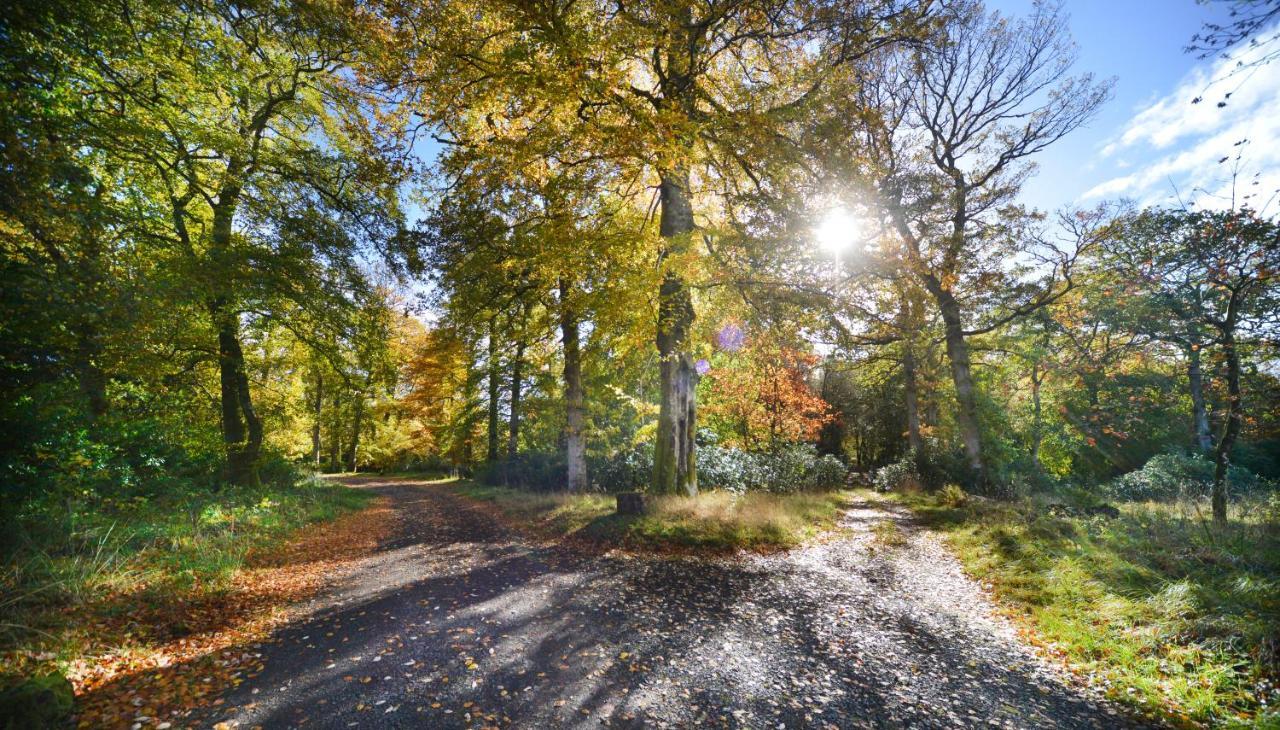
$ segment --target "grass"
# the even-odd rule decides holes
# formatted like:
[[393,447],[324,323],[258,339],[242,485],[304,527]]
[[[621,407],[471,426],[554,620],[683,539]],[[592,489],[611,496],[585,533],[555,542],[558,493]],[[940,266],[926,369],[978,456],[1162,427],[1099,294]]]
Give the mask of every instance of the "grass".
[[883,520],[873,525],[872,529],[874,540],[881,546],[890,548],[895,547],[900,547],[906,545],[909,541],[907,537],[901,530],[896,523],[889,520]]
[[1129,504],[1117,519],[1051,516],[1045,503],[1029,500],[1013,504],[976,500],[954,505],[932,496],[899,496],[946,538],[971,575],[992,585],[998,599],[1031,627],[1038,639],[1118,700],[1181,725],[1280,727],[1280,715],[1273,709],[1280,697],[1275,686],[1280,670],[1280,524],[1262,509],[1240,509],[1227,528],[1219,529],[1204,519],[1204,505]]
[[[126,652],[175,629],[171,626],[154,626],[134,617],[165,615],[173,605],[218,604],[218,597],[254,556],[267,556],[300,526],[329,520],[365,506],[369,495],[308,477],[253,489],[225,489],[217,493],[198,489],[171,489],[158,496],[111,499],[99,497],[77,501],[47,501],[27,506],[10,524],[0,575],[0,654],[5,660],[0,685],[36,668],[81,666],[103,652]],[[111,635],[120,624],[128,627],[126,633]]]
[[454,489],[463,496],[493,504],[502,514],[548,537],[579,536],[602,542],[638,549],[686,549],[720,552],[742,549],[764,551],[791,548],[835,527],[840,513],[852,497],[847,491],[779,495],[754,493],[740,496],[724,492],[705,492],[695,497],[651,497],[649,514],[633,517],[616,515],[614,496],[598,494],[535,493],[462,481]]

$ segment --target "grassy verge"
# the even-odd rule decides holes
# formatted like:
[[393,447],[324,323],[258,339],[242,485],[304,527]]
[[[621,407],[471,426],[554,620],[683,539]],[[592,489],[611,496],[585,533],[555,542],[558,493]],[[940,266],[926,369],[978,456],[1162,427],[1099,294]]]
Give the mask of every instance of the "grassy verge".
[[806,493],[786,495],[754,494],[739,496],[723,492],[707,492],[695,497],[662,497],[653,499],[651,513],[634,518],[614,515],[615,503],[613,495],[591,494],[542,494],[461,481],[455,489],[460,495],[493,504],[502,514],[545,536],[556,537],[573,535],[630,548],[669,549],[689,549],[725,552],[740,549],[765,551],[793,547],[835,526],[842,509],[852,499],[849,492]]
[[217,615],[243,606],[243,601],[228,600],[236,579],[248,565],[271,563],[277,550],[302,526],[331,520],[367,505],[368,494],[309,478],[248,489],[225,489],[216,493],[198,489],[171,489],[157,496],[120,499],[98,498],[27,505],[13,522],[0,571],[0,612],[4,617],[0,630],[1,683],[53,667],[76,679],[100,670],[105,660],[143,657],[160,645],[226,624],[230,617]]
[[1053,516],[1045,505],[1033,501],[1011,504],[976,501],[948,506],[933,497],[900,497],[933,527],[943,532],[970,574],[991,585],[998,599],[1028,624],[1039,641],[1102,687],[1114,698],[1183,725],[1280,727],[1280,715],[1273,710],[1280,699],[1275,684],[1280,668],[1280,526],[1260,508],[1236,517],[1227,528],[1215,528],[1195,505],[1125,504],[1118,519]]

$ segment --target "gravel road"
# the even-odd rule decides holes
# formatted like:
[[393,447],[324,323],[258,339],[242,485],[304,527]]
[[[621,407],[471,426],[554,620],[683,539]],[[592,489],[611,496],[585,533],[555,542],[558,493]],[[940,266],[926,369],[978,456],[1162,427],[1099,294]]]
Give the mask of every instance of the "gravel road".
[[[934,536],[915,528],[906,513],[874,504],[857,505],[844,516],[844,531],[819,544],[785,553],[708,560],[592,554],[577,547],[538,544],[517,536],[438,484],[361,477],[346,483],[391,497],[398,522],[396,537],[310,603],[298,607],[296,618],[269,643],[250,649],[262,655],[262,669],[247,676],[203,722],[246,728],[516,727],[529,728],[671,727],[832,728],[891,727],[1118,728],[1139,726],[1114,707],[1068,684],[1061,673],[1024,645]],[[897,542],[877,537],[873,525],[886,520],[896,523]]]

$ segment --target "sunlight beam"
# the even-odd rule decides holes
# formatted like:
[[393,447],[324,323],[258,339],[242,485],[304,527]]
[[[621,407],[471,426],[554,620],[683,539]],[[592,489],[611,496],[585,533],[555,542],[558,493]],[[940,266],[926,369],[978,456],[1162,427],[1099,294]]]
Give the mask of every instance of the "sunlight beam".
[[837,206],[828,210],[814,230],[815,239],[819,247],[826,253],[834,257],[840,257],[850,250],[863,234],[862,228],[857,218],[844,206]]

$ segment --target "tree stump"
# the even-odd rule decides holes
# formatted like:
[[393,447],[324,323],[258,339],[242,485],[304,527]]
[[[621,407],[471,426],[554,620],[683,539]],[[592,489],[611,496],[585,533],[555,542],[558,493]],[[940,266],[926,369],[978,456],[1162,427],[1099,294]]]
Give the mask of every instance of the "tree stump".
[[622,515],[641,515],[645,513],[647,507],[644,493],[638,492],[622,492],[616,494],[617,506],[617,514]]

